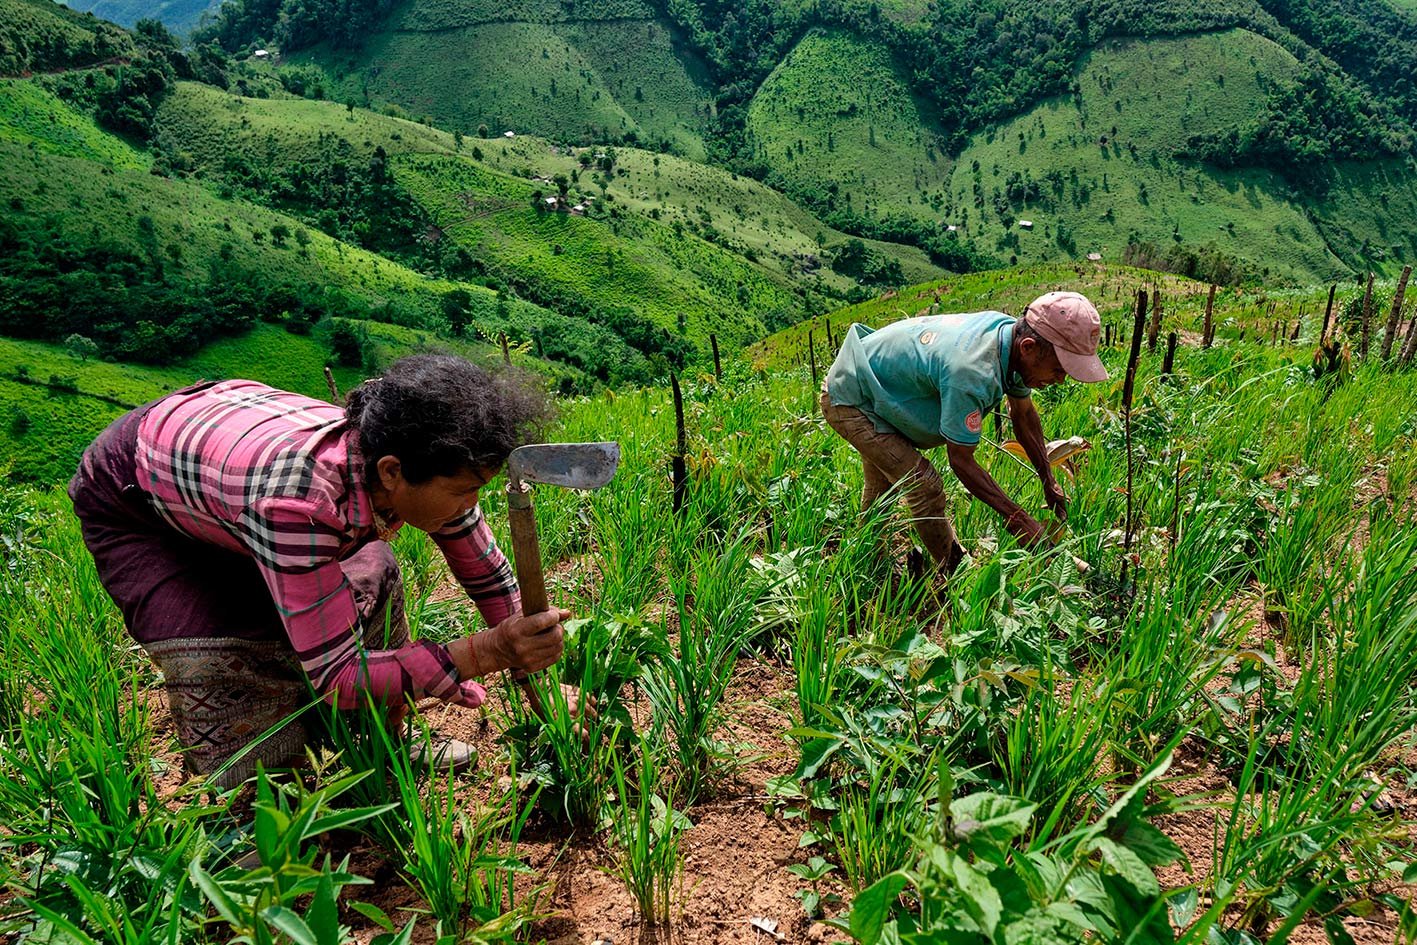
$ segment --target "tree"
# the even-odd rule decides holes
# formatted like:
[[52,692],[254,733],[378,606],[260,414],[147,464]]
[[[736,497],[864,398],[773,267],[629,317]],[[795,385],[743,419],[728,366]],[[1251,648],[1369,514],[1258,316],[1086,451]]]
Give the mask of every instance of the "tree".
[[331,330],[330,341],[333,356],[337,364],[347,367],[359,367],[363,365],[368,341],[367,332],[363,326],[346,319],[336,319]]
[[453,335],[460,337],[464,335],[468,322],[471,303],[470,293],[464,289],[455,289],[442,296],[442,312],[449,322]]
[[271,226],[270,231],[273,244],[278,247],[283,247],[287,238],[291,237],[291,231],[284,223],[278,223]]
[[72,333],[64,339],[64,346],[69,353],[84,362],[98,354],[99,350],[98,346],[93,340],[86,336],[78,333]]

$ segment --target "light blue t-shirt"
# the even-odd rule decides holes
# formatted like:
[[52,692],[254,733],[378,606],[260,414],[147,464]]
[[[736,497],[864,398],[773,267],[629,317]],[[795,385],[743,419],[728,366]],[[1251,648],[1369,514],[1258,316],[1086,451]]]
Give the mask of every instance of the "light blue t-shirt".
[[882,432],[898,432],[922,449],[939,445],[947,441],[965,445],[978,444],[984,415],[998,406],[1004,393],[1019,399],[1031,395],[1018,373],[1010,373],[1009,361],[1015,318],[998,312],[922,316],[898,321],[876,331],[858,323],[849,326],[841,349],[827,374],[826,388],[833,405],[859,407]]

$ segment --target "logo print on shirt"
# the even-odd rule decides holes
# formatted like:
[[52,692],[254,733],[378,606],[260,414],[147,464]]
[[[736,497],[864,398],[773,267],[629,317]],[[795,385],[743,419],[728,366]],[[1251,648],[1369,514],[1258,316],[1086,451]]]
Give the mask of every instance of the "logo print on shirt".
[[972,433],[979,433],[982,428],[982,419],[980,411],[976,410],[968,415],[965,420],[965,427]]
[[934,331],[926,331],[919,337],[920,344],[927,346],[933,343],[939,335]]

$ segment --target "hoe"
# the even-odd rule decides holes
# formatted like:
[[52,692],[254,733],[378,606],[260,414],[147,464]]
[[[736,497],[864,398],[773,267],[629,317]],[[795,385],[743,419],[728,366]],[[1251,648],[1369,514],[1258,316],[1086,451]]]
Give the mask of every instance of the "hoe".
[[[529,615],[549,610],[531,491],[532,484],[550,485],[581,490],[599,489],[612,479],[618,466],[620,449],[617,442],[526,445],[512,451],[507,463],[507,495],[516,573],[521,592],[523,613]],[[517,672],[514,676],[534,713],[544,721],[546,715],[540,698],[527,673]]]

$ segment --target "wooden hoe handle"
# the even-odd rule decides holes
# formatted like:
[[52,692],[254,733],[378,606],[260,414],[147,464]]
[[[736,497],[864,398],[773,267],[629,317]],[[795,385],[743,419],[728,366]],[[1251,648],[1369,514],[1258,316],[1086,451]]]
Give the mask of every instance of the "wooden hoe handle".
[[[509,516],[517,579],[520,589],[523,615],[529,616],[549,610],[534,512],[531,501],[530,487],[524,484],[518,486],[509,482],[507,488]],[[544,721],[546,716],[542,701],[530,681],[529,674],[522,670],[515,670],[513,676],[535,714]]]

